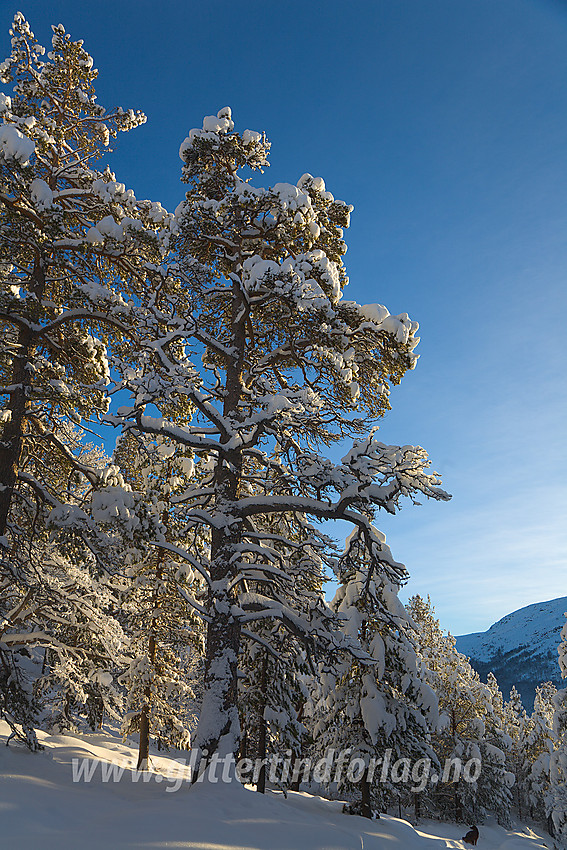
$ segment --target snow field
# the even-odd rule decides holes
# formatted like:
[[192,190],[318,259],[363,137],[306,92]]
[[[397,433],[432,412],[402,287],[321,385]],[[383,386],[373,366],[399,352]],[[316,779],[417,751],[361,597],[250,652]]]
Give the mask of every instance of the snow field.
[[[175,759],[188,756],[180,752],[152,757],[149,780],[134,781],[131,770],[124,770],[120,782],[103,782],[100,765],[89,782],[73,782],[72,759],[99,759],[109,765],[135,764],[136,749],[110,733],[49,735],[38,730],[38,739],[46,749],[36,754],[13,742],[6,748],[7,725],[0,722],[0,848],[8,850],[122,850],[172,848],[187,850],[430,850],[465,847],[460,839],[467,827],[430,821],[421,822],[416,830],[409,822],[385,815],[377,822],[343,814],[341,801],[331,801],[304,793],[289,793],[286,800],[278,791],[261,795],[236,783],[188,786],[185,782],[174,794],[165,778],[176,773]],[[479,848],[483,850],[550,850],[554,845],[526,825],[519,825],[510,832],[492,822],[480,826]]]

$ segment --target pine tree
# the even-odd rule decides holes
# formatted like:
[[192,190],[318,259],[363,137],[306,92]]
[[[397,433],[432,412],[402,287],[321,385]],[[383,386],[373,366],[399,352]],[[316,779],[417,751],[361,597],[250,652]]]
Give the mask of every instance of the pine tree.
[[515,776],[515,782],[513,791],[516,808],[520,820],[526,816],[529,795],[527,782],[531,767],[527,750],[527,741],[533,729],[533,724],[528,717],[521,701],[520,695],[513,685],[510,695],[510,699],[504,705],[504,722],[505,730],[511,740],[507,760],[511,771]]
[[[61,454],[47,467],[44,459],[28,453],[28,444],[22,454],[20,474],[34,483],[40,474],[43,479],[43,498],[39,500],[18,499],[12,514],[17,540],[7,549],[8,572],[2,576],[0,600],[0,659],[2,667],[0,690],[0,710],[16,734],[36,749],[33,727],[39,723],[60,728],[73,726],[78,716],[87,714],[92,721],[103,712],[116,716],[121,709],[121,694],[113,683],[113,672],[125,663],[124,654],[127,641],[116,616],[117,591],[111,575],[116,565],[116,538],[106,532],[96,530],[94,515],[115,485],[114,471],[99,448],[83,444],[78,429],[68,426],[55,432],[57,439],[73,457],[72,464]],[[108,486],[93,493],[88,477],[76,475],[78,465],[101,481],[105,479]]]
[[546,810],[550,789],[550,780],[551,760],[556,744],[556,736],[554,729],[555,700],[557,693],[557,688],[550,682],[545,682],[536,687],[533,712],[529,718],[524,739],[524,749],[526,764],[526,798],[530,816],[542,822],[546,822],[547,814]]
[[148,262],[159,262],[164,245],[158,233],[169,220],[159,204],[140,203],[109,170],[93,171],[92,163],[108,151],[109,139],[146,121],[141,113],[118,108],[110,112],[96,102],[93,85],[98,73],[80,41],[72,41],[61,25],[53,27],[52,49],[46,58],[23,16],[17,12],[12,26],[12,53],[1,65],[0,80],[13,83],[13,96],[1,94],[0,161],[0,321],[4,336],[0,352],[1,394],[5,396],[0,461],[0,538],[8,531],[12,502],[25,486],[19,475],[22,453],[27,442],[38,446],[38,451],[56,453],[62,450],[54,434],[53,422],[89,420],[108,411],[109,370],[106,343],[111,340],[117,345],[132,335],[132,297],[146,284]]
[[186,488],[194,467],[191,453],[179,453],[165,440],[150,440],[139,435],[136,441],[128,434],[118,445],[115,457],[135,493],[143,529],[132,546],[124,550],[124,560],[131,583],[121,606],[128,616],[132,658],[128,673],[122,679],[128,688],[127,711],[122,724],[123,736],[139,733],[138,769],[146,769],[149,760],[150,737],[155,738],[158,748],[169,747],[185,748],[189,745],[192,716],[189,709],[194,696],[190,680],[190,668],[202,651],[202,625],[183,595],[197,590],[184,561],[176,558],[174,550],[183,522],[174,507],[175,496]]
[[[256,787],[259,792],[264,793],[268,777],[278,787],[285,790],[293,784],[293,761],[300,757],[305,732],[300,717],[300,709],[307,696],[307,690],[300,676],[306,666],[298,648],[293,646],[293,641],[281,627],[275,626],[268,630],[256,626],[253,630],[253,640],[243,635],[241,647],[238,705],[241,719],[242,737],[241,756],[264,762],[257,774]],[[267,767],[273,763],[276,771],[269,776]],[[288,768],[281,759],[279,754],[287,754]],[[258,639],[266,640],[266,648],[258,644]]]
[[[118,108],[109,112],[97,103],[93,85],[98,73],[80,41],[72,41],[61,25],[53,27],[52,48],[47,57],[20,12],[13,21],[11,55],[0,65],[0,80],[14,85],[12,95],[0,94],[0,329],[0,394],[2,398],[0,454],[0,584],[4,592],[3,665],[8,691],[17,678],[13,669],[15,638],[26,618],[26,647],[33,631],[42,636],[35,643],[48,648],[51,683],[65,665],[57,644],[64,646],[68,664],[76,651],[82,659],[86,648],[70,650],[71,642],[83,639],[76,630],[87,616],[87,599],[112,604],[96,586],[112,560],[113,533],[97,532],[97,524],[129,507],[109,503],[114,471],[86,458],[81,447],[85,435],[69,438],[69,423],[89,424],[108,411],[110,386],[109,343],[127,358],[127,340],[132,337],[137,299],[161,259],[168,238],[170,218],[159,204],[138,201],[109,170],[95,171],[92,164],[109,150],[109,139],[144,122],[143,114]],[[90,660],[82,674],[76,671],[75,695],[66,694],[65,705],[88,698],[89,688],[97,705],[105,701],[106,675],[93,670],[92,686],[82,686]],[[80,588],[83,599],[83,614],[74,613]]]
[[[392,317],[382,305],[361,305],[341,299],[345,283],[343,229],[348,226],[351,208],[331,195],[320,178],[304,175],[296,185],[279,183],[270,188],[257,188],[240,176],[240,170],[266,167],[269,145],[264,135],[251,131],[235,132],[229,108],[191,132],[180,149],[189,190],[177,213],[179,262],[147,302],[147,343],[140,349],[136,370],[122,372],[133,396],[130,408],[121,412],[124,427],[167,437],[196,451],[200,484],[183,494],[188,529],[205,525],[210,531],[210,551],[199,563],[208,586],[206,606],[207,634],[204,695],[196,743],[209,752],[233,753],[238,751],[237,673],[242,628],[270,616],[305,643],[307,652],[315,642],[330,649],[337,638],[323,625],[322,603],[312,603],[307,617],[286,597],[272,591],[273,565],[265,530],[266,518],[288,512],[307,519],[343,519],[359,529],[367,552],[369,575],[397,583],[405,577],[405,569],[394,561],[380,534],[373,528],[371,516],[378,507],[394,513],[402,496],[418,494],[445,499],[436,476],[426,472],[428,460],[422,448],[385,446],[372,434],[364,438],[370,424],[388,409],[389,384],[398,384],[406,370],[415,366],[416,324],[405,314]],[[350,435],[358,438],[341,463],[334,464],[317,450]],[[175,404],[183,404],[193,419],[181,428],[170,417]],[[267,589],[263,594],[246,592],[247,582],[261,580]],[[152,316],[155,337],[149,340]],[[282,547],[295,548],[283,538]]]
[[[317,662],[317,649],[307,658],[303,644],[296,634],[283,627],[278,619],[267,618],[250,624],[249,628],[243,629],[239,662],[239,687],[238,702],[243,738],[241,746],[241,755],[271,762],[270,757],[279,758],[279,754],[287,754],[282,765],[274,763],[275,771],[271,778],[280,788],[298,790],[299,779],[294,768],[303,753],[306,740],[306,730],[301,718],[309,695],[305,680]],[[279,581],[275,569],[271,576],[272,594],[276,589],[274,584],[279,583],[278,595],[293,601],[297,611],[309,618],[309,608],[321,604],[325,565],[329,565],[333,549],[331,540],[314,527],[290,513],[268,519],[264,546],[270,549],[273,564],[285,581]],[[247,592],[266,594],[266,582],[248,580],[246,587]],[[258,774],[257,790],[265,792],[267,770],[262,766]],[[332,622],[332,613],[321,606],[323,614]]]
[[[439,699],[440,722],[433,740],[434,750],[446,776],[441,782],[427,790],[427,806],[442,817],[453,817],[458,823],[473,816],[480,819],[487,810],[494,811],[505,821],[509,811],[512,776],[506,776],[504,748],[507,744],[499,716],[501,696],[496,687],[492,690],[482,683],[466,657],[457,652],[453,635],[443,633],[430,601],[417,596],[409,601],[409,611],[418,631],[418,655],[422,663],[422,674]],[[479,781],[467,781],[464,771],[456,777],[453,765],[457,758],[463,767],[470,759],[477,759],[482,766]]]
[[[549,781],[550,785],[547,797],[546,806],[553,834],[563,843],[567,845],[567,689],[560,689],[553,697],[554,712],[553,717],[553,729],[556,740],[555,747],[550,759]],[[567,622],[563,627],[561,634],[561,642],[558,649],[559,661],[562,677],[567,679]]]
[[384,760],[386,751],[390,749],[392,763],[404,758],[413,763],[422,758],[431,758],[430,729],[437,721],[437,701],[430,687],[419,678],[411,627],[406,611],[398,598],[399,586],[370,569],[363,541],[355,532],[349,539],[339,566],[340,585],[332,606],[342,620],[344,632],[349,639],[358,643],[363,651],[358,658],[346,658],[336,671],[323,677],[315,736],[320,754],[330,749],[338,751],[351,750],[350,757],[364,762],[364,769],[356,773],[345,770],[337,781],[338,787],[352,793],[360,789],[361,799],[350,810],[369,818],[384,810],[387,798],[400,793],[395,784],[378,783],[381,768],[376,769],[377,759]]
[[496,814],[498,822],[504,826],[509,826],[513,799],[513,788],[516,781],[515,773],[508,769],[509,765],[508,758],[512,741],[507,733],[504,712],[503,697],[494,674],[489,671],[486,684],[490,706],[484,718],[484,735],[480,746],[482,766],[482,770],[477,781],[477,791],[475,801],[475,807],[477,811],[491,812]]

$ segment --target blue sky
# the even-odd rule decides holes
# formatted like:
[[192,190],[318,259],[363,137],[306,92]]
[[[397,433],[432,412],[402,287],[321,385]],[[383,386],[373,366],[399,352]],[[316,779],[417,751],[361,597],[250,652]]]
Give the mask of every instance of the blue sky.
[[[83,38],[99,69],[99,102],[143,109],[150,119],[146,125],[121,138],[110,162],[122,182],[173,210],[183,196],[178,148],[190,128],[201,125],[202,117],[230,104],[238,129],[265,130],[272,141],[272,164],[264,182],[295,181],[306,171],[323,178],[335,196],[355,205],[348,241],[349,299],[384,303],[392,313],[407,312],[421,324],[420,362],[392,394],[393,409],[380,428],[384,442],[425,445],[453,500],[411,507],[381,523],[396,558],[406,564],[412,576],[408,592],[430,593],[443,625],[457,634],[483,629],[516,607],[567,594],[566,382],[567,157],[567,3],[556,0],[370,0],[270,3],[245,0],[194,2],[23,0],[20,7],[42,44],[50,39],[49,24],[62,22],[74,38]],[[3,53],[10,49],[7,33],[16,6],[0,0]]]

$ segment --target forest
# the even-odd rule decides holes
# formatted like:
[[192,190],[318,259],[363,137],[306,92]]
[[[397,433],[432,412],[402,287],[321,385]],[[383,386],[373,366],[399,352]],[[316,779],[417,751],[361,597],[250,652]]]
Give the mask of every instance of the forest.
[[[349,765],[318,782],[322,792],[348,800],[348,811],[371,818],[390,811],[469,823],[493,813],[504,826],[514,816],[536,820],[567,842],[567,691],[542,682],[528,716],[515,689],[503,696],[492,673],[484,684],[438,621],[431,600],[415,595],[405,607],[398,596],[409,575],[389,549],[376,517],[424,499],[449,500],[423,447],[381,443],[377,425],[390,407],[390,392],[417,363],[418,325],[407,313],[391,315],[385,306],[346,300],[345,235],[352,207],[331,194],[322,178],[305,173],[296,184],[257,185],[269,164],[270,142],[263,132],[236,129],[229,106],[206,118],[179,146],[185,199],[172,214],[157,200],[139,200],[104,161],[114,138],[145,123],[141,111],[100,106],[94,88],[98,72],[85,48],[57,25],[48,51],[38,43],[21,13],[13,19],[11,54],[0,66],[5,93],[0,93],[0,375],[0,718],[10,726],[10,738],[38,751],[37,730],[96,730],[109,721],[139,744],[138,769],[146,770],[153,751],[175,748],[196,754],[195,779],[222,760],[251,762],[255,788],[300,789],[305,766],[347,752]],[[563,675],[567,677],[567,626],[558,652]],[[331,537],[334,521],[347,530],[344,543]],[[332,601],[324,596],[331,577],[339,587]],[[386,754],[397,770],[379,772]],[[287,769],[270,770],[276,756]]]

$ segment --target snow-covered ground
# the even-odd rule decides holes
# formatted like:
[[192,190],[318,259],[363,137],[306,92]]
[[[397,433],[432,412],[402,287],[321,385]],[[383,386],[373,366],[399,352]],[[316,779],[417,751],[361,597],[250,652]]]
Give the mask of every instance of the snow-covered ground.
[[[466,830],[462,826],[427,821],[414,828],[409,822],[386,816],[374,822],[342,813],[342,803],[300,793],[290,793],[286,800],[281,793],[258,794],[234,782],[191,786],[175,780],[181,770],[171,755],[153,757],[149,781],[145,782],[129,769],[123,770],[120,781],[102,781],[102,764],[98,763],[90,781],[73,781],[73,758],[76,772],[83,759],[100,759],[108,770],[135,763],[135,748],[122,744],[119,738],[107,733],[83,735],[37,735],[46,749],[34,755],[16,743],[5,746],[7,726],[0,722],[0,848],[8,850],[120,850],[174,848],[185,850],[430,850],[465,847],[460,838]],[[481,826],[478,847],[484,850],[534,850],[553,847],[553,842],[526,825],[507,831],[491,822]]]

